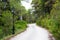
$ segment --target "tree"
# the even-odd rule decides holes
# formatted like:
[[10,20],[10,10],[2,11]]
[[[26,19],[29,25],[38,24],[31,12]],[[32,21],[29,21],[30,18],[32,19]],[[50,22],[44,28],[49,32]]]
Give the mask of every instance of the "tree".
[[55,0],[33,0],[32,2],[34,10],[35,10],[34,13],[35,14],[39,17],[42,16],[44,17],[47,13],[50,14],[50,12],[54,3],[55,3]]
[[[57,25],[56,28],[58,29],[55,29],[55,33],[53,33],[53,34],[56,39],[56,40],[60,40],[60,35],[59,37],[60,33],[60,1],[58,0],[55,1],[57,2],[53,5],[53,9],[51,11],[51,15],[53,19],[57,21],[56,24]],[[57,31],[56,32],[56,30],[57,30]],[[57,35],[56,36],[56,34],[57,34]]]
[[[12,34],[12,30],[13,26],[12,28],[13,24],[12,22],[14,21],[14,25],[15,27],[15,22],[19,20],[17,20],[19,17],[21,13],[22,15],[25,14],[20,12],[22,12],[21,8],[25,11],[25,9],[23,9],[25,7],[21,7],[21,1],[22,0],[0,0],[0,27],[1,31],[0,29],[0,35],[3,34],[2,37],[0,37],[0,39],[5,36],[10,35]],[[14,9],[14,13],[13,15],[12,12]],[[13,16],[14,14],[14,19],[13,20]],[[2,32],[3,30],[3,33]]]

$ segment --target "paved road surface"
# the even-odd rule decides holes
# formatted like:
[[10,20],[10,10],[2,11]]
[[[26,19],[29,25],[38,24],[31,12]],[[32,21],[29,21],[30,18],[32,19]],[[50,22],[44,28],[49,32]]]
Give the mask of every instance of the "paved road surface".
[[48,31],[44,29],[39,27],[34,23],[35,24],[28,24],[28,28],[25,30],[27,31],[25,31],[20,34],[19,34],[16,36],[10,39],[11,40],[49,40],[48,36],[49,38]]

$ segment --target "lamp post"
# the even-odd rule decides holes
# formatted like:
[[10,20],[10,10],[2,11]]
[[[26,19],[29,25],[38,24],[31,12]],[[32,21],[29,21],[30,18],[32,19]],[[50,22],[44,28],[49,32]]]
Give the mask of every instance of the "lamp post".
[[15,34],[15,30],[14,23],[14,15],[15,11],[13,6],[12,10],[13,18],[13,25],[12,30],[12,34]]

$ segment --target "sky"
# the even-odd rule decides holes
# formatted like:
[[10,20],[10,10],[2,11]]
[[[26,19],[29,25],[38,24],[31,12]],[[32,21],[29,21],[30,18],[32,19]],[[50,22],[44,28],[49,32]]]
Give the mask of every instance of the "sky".
[[21,1],[22,4],[26,9],[27,10],[32,8],[31,4],[32,0],[28,0],[24,1]]

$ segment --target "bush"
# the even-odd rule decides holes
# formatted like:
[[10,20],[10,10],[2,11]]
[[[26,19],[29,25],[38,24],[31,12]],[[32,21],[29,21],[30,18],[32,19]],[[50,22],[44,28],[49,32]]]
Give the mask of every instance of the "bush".
[[[15,35],[22,32],[27,28],[27,22],[24,21],[18,20],[15,22]],[[3,32],[2,32],[3,30],[2,30],[2,27],[0,26],[0,40],[4,40],[10,38],[11,36],[14,36],[11,33],[10,35],[6,36],[3,35]],[[11,30],[12,30],[12,29]],[[3,35],[3,36],[2,35]],[[3,38],[2,37],[3,37]]]
[[17,33],[22,31],[26,29],[27,27],[27,23],[25,21],[21,21],[19,20],[15,22],[15,30]]
[[58,21],[51,17],[52,18],[48,18],[48,16],[40,20],[37,20],[36,24],[37,22],[37,26],[38,25],[43,27],[49,30],[53,35],[56,39],[56,40],[60,40],[60,35],[59,37],[60,33],[60,28],[57,27],[59,27],[58,24],[59,24]]
[[12,34],[12,15],[10,11],[8,10],[2,12],[2,17],[0,17],[0,39],[4,37]]

